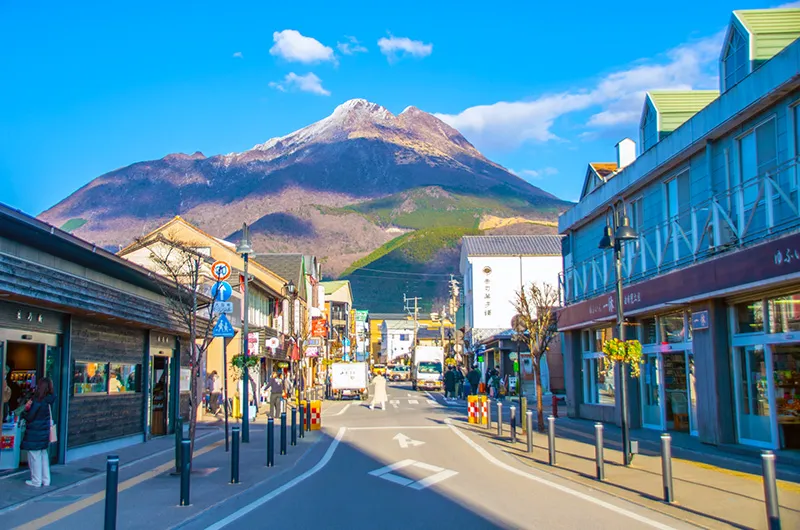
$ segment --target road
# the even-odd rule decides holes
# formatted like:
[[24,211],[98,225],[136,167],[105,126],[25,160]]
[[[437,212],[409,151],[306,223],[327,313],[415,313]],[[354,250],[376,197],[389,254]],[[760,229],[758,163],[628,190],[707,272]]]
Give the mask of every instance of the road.
[[429,528],[496,528],[583,529],[599,528],[640,529],[644,528],[675,529],[690,528],[686,523],[560,479],[554,475],[526,468],[495,449],[489,441],[457,426],[464,413],[463,406],[451,407],[438,396],[411,391],[407,385],[394,385],[389,388],[388,410],[371,410],[360,402],[327,404],[329,411],[324,420],[324,439],[304,466],[279,486],[251,494],[207,511],[181,527],[194,529],[251,528],[379,528],[388,529]]

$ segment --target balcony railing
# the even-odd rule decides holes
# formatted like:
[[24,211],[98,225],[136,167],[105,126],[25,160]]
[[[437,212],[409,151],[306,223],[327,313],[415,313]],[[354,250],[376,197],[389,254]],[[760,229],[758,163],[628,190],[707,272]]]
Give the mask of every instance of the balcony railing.
[[[677,215],[657,225],[639,229],[639,240],[624,242],[622,256],[623,282],[628,284],[702,261],[710,257],[735,250],[781,234],[796,231],[800,228],[800,194],[798,190],[798,159],[794,158],[772,170],[759,175],[683,210]],[[562,300],[569,305],[604,293],[613,288],[614,276],[613,250],[598,250],[593,256],[566,269],[559,277]]]

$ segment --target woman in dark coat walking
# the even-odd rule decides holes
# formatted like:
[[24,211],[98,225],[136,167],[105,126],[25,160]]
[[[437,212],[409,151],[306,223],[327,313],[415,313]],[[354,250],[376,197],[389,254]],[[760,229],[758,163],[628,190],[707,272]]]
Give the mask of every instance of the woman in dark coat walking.
[[25,404],[25,410],[20,417],[26,421],[26,427],[20,449],[28,451],[28,462],[32,478],[25,483],[33,487],[50,486],[50,477],[49,454],[52,406],[55,401],[55,397],[51,380],[45,377],[39,380],[33,397]]

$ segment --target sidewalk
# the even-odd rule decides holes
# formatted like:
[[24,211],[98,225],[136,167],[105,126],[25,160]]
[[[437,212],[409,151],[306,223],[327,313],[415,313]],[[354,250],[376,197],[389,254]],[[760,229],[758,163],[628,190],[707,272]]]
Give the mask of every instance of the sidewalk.
[[[217,429],[198,433],[191,473],[191,506],[179,508],[180,476],[174,473],[174,438],[167,443],[151,442],[120,451],[118,529],[153,528],[155,520],[159,529],[179,526],[235,497],[251,494],[252,489],[286,481],[297,466],[312,465],[314,460],[305,457],[320,446],[317,442],[325,438],[320,431],[307,432],[305,437],[298,440],[297,447],[287,443],[287,455],[279,455],[279,427],[275,429],[275,467],[266,467],[266,431],[263,425],[254,425],[250,432],[250,443],[240,445],[240,484],[230,485],[231,453],[226,453],[222,433]],[[11,488],[0,482],[6,508],[0,510],[4,528],[13,528],[23,524],[27,528],[38,528],[57,523],[59,528],[70,529],[103,528],[105,481],[105,455],[100,455],[64,466],[53,466],[53,483],[59,475],[58,486],[36,490],[23,485],[27,474],[7,480]],[[11,506],[7,504],[19,490],[28,498]]]
[[[522,465],[559,476],[705,528],[767,528],[762,480],[758,461],[747,456],[734,456],[709,448],[673,446],[673,468],[675,504],[664,504],[660,453],[654,448],[652,440],[637,436],[632,437],[640,440],[640,452],[629,467],[621,466],[622,456],[618,429],[609,426],[605,430],[605,482],[596,481],[596,473],[593,423],[580,420],[559,419],[556,425],[557,466],[549,466],[546,434],[534,433],[534,453],[527,454],[526,437],[518,428],[517,444],[511,444],[507,415],[502,438],[496,436],[496,423],[489,429],[472,424],[461,423],[461,427],[487,443],[501,450]],[[800,528],[800,475],[794,463],[781,462],[779,457],[779,498],[783,528]]]

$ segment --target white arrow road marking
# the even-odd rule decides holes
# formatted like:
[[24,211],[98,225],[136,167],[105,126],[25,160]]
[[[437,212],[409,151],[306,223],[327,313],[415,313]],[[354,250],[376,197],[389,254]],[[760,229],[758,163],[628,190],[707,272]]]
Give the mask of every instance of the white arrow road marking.
[[427,400],[427,402],[429,405],[435,405],[438,403],[434,400],[431,399]]
[[399,433],[392,439],[398,441],[401,448],[408,448],[409,446],[414,447],[419,446],[424,444],[426,442],[414,440],[403,434]]
[[412,399],[408,400],[409,405],[410,404],[414,404],[415,405],[419,403],[418,400],[410,400]]
[[[367,474],[416,490],[422,490],[458,474],[458,472],[446,469],[414,460],[406,459],[370,472]],[[417,481],[391,473],[410,466],[413,466],[428,471],[433,472],[434,474]]]

